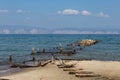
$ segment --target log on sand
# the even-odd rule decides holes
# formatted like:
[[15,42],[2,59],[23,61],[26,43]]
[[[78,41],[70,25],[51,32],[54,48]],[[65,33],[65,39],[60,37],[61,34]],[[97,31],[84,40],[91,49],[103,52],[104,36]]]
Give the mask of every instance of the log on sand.
[[75,71],[82,70],[84,69],[80,69],[72,68],[64,68],[63,71]]
[[75,74],[76,77],[100,77],[100,75],[94,74]]
[[70,65],[59,65],[58,68],[70,68],[75,66],[72,64]]
[[70,71],[69,74],[92,74],[94,72],[84,71]]
[[47,60],[49,61],[46,61],[42,64],[40,65],[43,67],[49,63],[53,62],[51,60]]
[[1,79],[0,77],[0,80],[10,80],[8,79]]

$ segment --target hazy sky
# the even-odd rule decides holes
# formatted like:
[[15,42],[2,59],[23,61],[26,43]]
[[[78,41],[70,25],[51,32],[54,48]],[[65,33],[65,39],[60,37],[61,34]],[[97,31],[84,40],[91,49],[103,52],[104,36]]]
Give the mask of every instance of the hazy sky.
[[34,26],[41,28],[49,29],[50,30],[55,29],[59,30],[56,32],[61,32],[61,29],[64,33],[65,32],[67,28],[69,30],[72,32],[77,30],[84,31],[109,31],[120,32],[120,0],[0,0],[0,25],[15,25]]

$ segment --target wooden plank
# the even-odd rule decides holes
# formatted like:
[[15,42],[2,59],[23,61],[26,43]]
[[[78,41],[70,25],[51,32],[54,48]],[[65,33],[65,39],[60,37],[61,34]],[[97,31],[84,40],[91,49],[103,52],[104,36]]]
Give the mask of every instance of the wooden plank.
[[76,77],[99,77],[101,75],[91,74],[75,74]]
[[59,68],[69,68],[74,67],[73,63],[72,65],[63,65],[57,67]]
[[46,61],[41,65],[43,67],[52,61],[50,60]]
[[80,69],[72,68],[64,68],[63,71],[73,71],[82,70],[84,69]]
[[70,71],[69,74],[92,74],[94,72],[84,71]]

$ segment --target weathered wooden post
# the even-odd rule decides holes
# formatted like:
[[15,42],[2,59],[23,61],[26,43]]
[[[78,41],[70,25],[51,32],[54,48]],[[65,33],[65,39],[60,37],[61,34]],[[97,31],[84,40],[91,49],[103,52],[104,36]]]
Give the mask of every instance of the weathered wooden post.
[[32,48],[32,54],[31,52],[32,56],[35,52],[34,53],[34,48]]
[[32,48],[32,60],[35,61],[34,52],[34,48]]
[[61,46],[60,49],[60,55],[63,51],[62,47]]
[[38,47],[37,49],[37,53],[40,53],[40,49]]
[[38,60],[38,65],[36,66],[41,66],[41,62],[39,58]]
[[52,60],[51,64],[52,62],[54,65],[55,57],[53,53],[52,56],[51,62]]
[[43,53],[45,53],[45,48],[43,48]]
[[12,56],[12,54],[10,54],[9,57],[9,63],[11,66],[12,63],[12,59],[13,61]]

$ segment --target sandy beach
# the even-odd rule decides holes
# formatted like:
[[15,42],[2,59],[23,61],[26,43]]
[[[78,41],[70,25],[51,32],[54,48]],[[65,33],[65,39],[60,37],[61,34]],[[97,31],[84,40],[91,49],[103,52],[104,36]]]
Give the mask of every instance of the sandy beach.
[[120,62],[106,61],[75,61],[71,60],[73,61],[67,61],[64,63],[69,64],[74,64],[74,68],[78,69],[82,68],[84,72],[85,71],[90,71],[97,75],[101,75],[98,77],[79,77],[79,78],[72,74],[73,75],[69,74],[69,71],[63,71],[63,68],[58,68],[57,65],[58,64],[60,63],[57,61],[56,60],[55,64],[51,64],[51,63],[48,64],[44,67],[31,68],[26,70],[25,71],[14,74],[9,75],[1,77],[1,79],[19,80],[120,80]]

